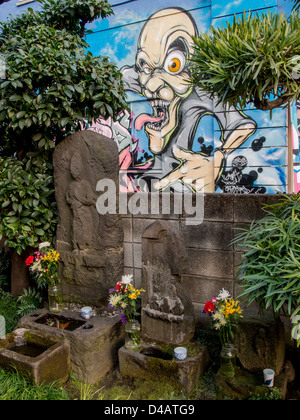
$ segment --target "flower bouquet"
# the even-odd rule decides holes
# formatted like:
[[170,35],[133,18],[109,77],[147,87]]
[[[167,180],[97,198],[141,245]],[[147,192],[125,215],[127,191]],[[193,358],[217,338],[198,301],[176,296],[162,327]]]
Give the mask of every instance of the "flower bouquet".
[[222,346],[221,357],[221,372],[227,376],[234,376],[235,356],[235,351],[232,343],[234,336],[233,330],[237,327],[238,322],[241,317],[242,310],[239,305],[239,302],[234,300],[230,295],[230,293],[223,288],[217,297],[212,297],[211,301],[206,302],[202,313],[209,315],[212,321],[212,327],[218,331]]
[[[33,274],[36,279],[38,284],[40,287],[49,286],[54,286],[59,283],[58,272],[58,261],[60,256],[58,252],[48,246],[49,243],[42,243],[39,247],[39,251],[34,252],[34,255],[27,258],[25,262],[29,269]],[[47,248],[43,251],[41,250]]]
[[140,323],[134,318],[139,315],[138,308],[138,304],[141,298],[141,293],[145,291],[142,289],[135,289],[132,283],[132,275],[122,275],[122,282],[118,282],[115,289],[110,289],[109,302],[108,306],[113,308],[120,314],[122,322],[125,324],[126,337],[125,342],[125,348],[132,350],[138,350],[140,346]]
[[222,346],[228,346],[234,337],[233,329],[237,326],[238,321],[241,317],[242,310],[239,305],[239,302],[234,300],[230,295],[229,292],[224,289],[222,289],[217,297],[212,297],[211,301],[207,301],[202,312],[210,316],[212,321],[213,328],[219,332],[220,339]]
[[49,309],[53,312],[61,312],[62,308],[62,298],[60,289],[59,285],[60,281],[58,275],[58,261],[60,256],[58,252],[50,247],[50,242],[46,242],[39,245],[39,251],[35,251],[33,256],[28,257],[25,262],[31,272],[35,278],[39,287],[48,287]]

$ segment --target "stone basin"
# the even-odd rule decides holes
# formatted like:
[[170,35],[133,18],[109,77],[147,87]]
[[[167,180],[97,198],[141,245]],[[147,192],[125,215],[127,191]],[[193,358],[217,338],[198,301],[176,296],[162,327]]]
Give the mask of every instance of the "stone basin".
[[119,359],[119,366],[121,375],[133,378],[141,378],[155,380],[165,381],[185,390],[187,394],[191,394],[194,390],[197,384],[199,379],[202,375],[208,364],[210,359],[206,346],[198,342],[191,342],[188,346],[188,357],[184,360],[178,360],[173,357],[169,348],[168,350],[150,345],[144,345],[139,352],[127,350],[124,346],[118,351]]
[[51,337],[39,332],[29,330],[24,333],[25,343],[20,346],[16,346],[14,333],[7,335],[6,339],[0,341],[0,367],[8,369],[15,368],[20,373],[27,376],[38,385],[43,384],[49,384],[57,380],[60,385],[68,380],[70,365],[70,348],[69,341],[61,337]]
[[94,316],[87,320],[82,318],[79,312],[65,309],[58,314],[51,314],[45,308],[24,316],[19,322],[18,327],[36,330],[44,333],[50,337],[64,338],[68,340],[70,344],[70,351],[71,369],[77,379],[88,384],[93,384],[100,380],[107,373],[117,365],[118,357],[118,349],[123,346],[125,339],[125,332],[119,316]]

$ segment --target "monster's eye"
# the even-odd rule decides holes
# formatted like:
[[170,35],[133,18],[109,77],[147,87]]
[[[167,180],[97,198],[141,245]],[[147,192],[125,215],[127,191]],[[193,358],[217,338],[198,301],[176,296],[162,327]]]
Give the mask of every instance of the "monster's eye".
[[151,68],[146,65],[143,67],[143,71],[146,73],[144,74],[150,74],[152,72]]
[[176,74],[180,73],[185,66],[186,62],[186,59],[184,54],[180,51],[174,51],[168,55],[165,61],[164,68],[164,70],[170,74]]
[[138,62],[138,68],[139,68],[141,72],[143,72],[148,75],[151,74],[152,70],[149,66],[144,59],[140,59]]

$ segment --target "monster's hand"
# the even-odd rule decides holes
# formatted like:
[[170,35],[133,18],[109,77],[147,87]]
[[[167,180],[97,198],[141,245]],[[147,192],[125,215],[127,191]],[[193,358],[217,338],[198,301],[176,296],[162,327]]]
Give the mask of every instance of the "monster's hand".
[[173,149],[173,155],[180,163],[176,169],[154,184],[155,189],[162,190],[178,181],[188,186],[193,192],[214,192],[214,173],[213,168],[214,164],[213,157],[209,157],[199,153],[185,150],[175,146]]

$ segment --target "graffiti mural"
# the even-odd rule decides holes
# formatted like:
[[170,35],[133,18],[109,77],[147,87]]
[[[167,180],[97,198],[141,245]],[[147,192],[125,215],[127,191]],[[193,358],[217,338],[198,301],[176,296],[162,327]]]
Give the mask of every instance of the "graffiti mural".
[[299,144],[300,130],[300,101],[298,101],[297,104],[297,116],[296,114],[297,123],[293,121],[292,122],[292,134],[293,150],[294,180],[294,192],[297,193],[300,191],[300,148]]
[[[271,120],[268,112],[257,111],[250,106],[245,110],[225,109],[200,89],[191,87],[187,82],[189,75],[189,58],[193,52],[193,37],[208,29],[212,22],[217,22],[216,18],[212,18],[212,9],[216,11],[216,4],[212,7],[211,2],[186,0],[183,7],[175,7],[170,0],[166,0],[163,10],[155,0],[150,4],[142,0],[131,2],[120,3],[116,6],[115,17],[94,27],[88,41],[94,54],[106,54],[116,61],[122,72],[131,112],[123,112],[117,121],[99,119],[91,128],[115,140],[119,148],[121,177],[121,189],[129,191],[154,189],[161,191],[168,189],[178,191],[241,193],[272,193],[286,190],[287,123],[285,110],[275,110]],[[231,2],[226,2],[226,10],[230,8]],[[218,7],[223,3],[219,0]]]

